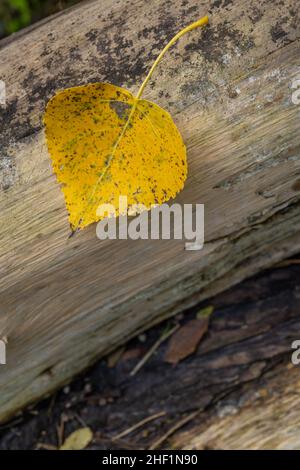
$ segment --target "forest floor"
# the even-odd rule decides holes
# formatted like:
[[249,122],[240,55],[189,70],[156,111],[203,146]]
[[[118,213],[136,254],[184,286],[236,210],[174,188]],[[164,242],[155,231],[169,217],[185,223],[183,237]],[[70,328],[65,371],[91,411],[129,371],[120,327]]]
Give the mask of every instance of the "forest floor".
[[[291,365],[291,342],[295,340],[300,326],[299,314],[300,302],[300,258],[296,257],[249,279],[212,299],[149,330],[97,363],[86,372],[54,395],[20,413],[10,422],[0,427],[0,449],[54,449],[61,446],[68,435],[79,428],[90,427],[94,436],[88,449],[142,449],[172,447],[172,434],[204,420],[218,408],[239,407],[242,397],[254,395],[257,388],[265,385],[270,378]],[[243,357],[243,361],[236,361],[237,356]]]

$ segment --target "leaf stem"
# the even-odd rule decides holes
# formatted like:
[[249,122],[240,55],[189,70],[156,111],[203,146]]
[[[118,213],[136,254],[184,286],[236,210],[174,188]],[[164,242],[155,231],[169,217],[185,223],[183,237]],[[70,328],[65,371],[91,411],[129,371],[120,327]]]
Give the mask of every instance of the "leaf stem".
[[141,86],[136,96],[136,100],[140,99],[145,87],[152,76],[153,73],[155,69],[163,57],[164,55],[173,44],[182,36],[198,27],[208,24],[208,16],[206,16],[202,18],[186,27],[176,34],[169,42],[160,53],[155,61],[152,66],[149,72]]

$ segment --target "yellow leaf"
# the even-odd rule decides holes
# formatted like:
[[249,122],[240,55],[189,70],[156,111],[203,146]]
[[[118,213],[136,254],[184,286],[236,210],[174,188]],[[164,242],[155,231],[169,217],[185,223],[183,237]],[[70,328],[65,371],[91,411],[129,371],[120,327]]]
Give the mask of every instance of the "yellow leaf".
[[93,438],[93,434],[90,428],[89,427],[85,427],[77,430],[70,434],[67,438],[64,443],[60,448],[60,450],[80,450],[85,448],[90,443]]
[[159,55],[135,97],[129,91],[108,83],[96,83],[67,89],[55,95],[48,103],[44,119],[48,149],[52,159],[53,168],[62,187],[69,216],[69,221],[73,232],[101,219],[96,210],[103,204],[113,204],[117,216],[125,212],[119,205],[119,196],[127,196],[128,212],[134,212],[134,207],[142,205],[149,209],[155,204],[161,204],[173,197],[183,188],[187,173],[186,150],[182,138],[169,113],[156,104],[140,98],[155,68],[165,53],[177,39],[187,32],[208,22],[206,16],[179,32],[167,45]]

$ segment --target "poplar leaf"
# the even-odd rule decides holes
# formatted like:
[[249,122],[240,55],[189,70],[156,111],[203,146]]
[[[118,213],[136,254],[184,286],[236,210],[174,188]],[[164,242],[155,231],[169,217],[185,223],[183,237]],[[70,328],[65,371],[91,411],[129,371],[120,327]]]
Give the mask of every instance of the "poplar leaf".
[[52,159],[52,166],[63,191],[68,212],[72,233],[102,218],[96,213],[101,204],[110,204],[114,206],[116,216],[124,214],[124,208],[119,207],[119,196],[127,196],[128,213],[133,213],[136,206],[141,205],[148,209],[153,205],[159,205],[174,197],[183,188],[187,175],[186,149],[181,136],[169,113],[156,104],[141,98],[143,91],[155,68],[169,47],[180,37],[187,32],[208,22],[206,17],[183,29],[167,44],[154,63],[136,96],[124,89],[108,83],[95,83],[63,90],[55,95],[48,103],[44,118],[48,150]]
[[177,331],[174,334],[171,338],[167,349],[164,357],[164,361],[174,365],[194,353],[198,346],[198,345],[208,329],[209,323],[209,317],[205,316],[200,319],[193,319],[184,325]]
[[84,427],[86,428],[81,428],[75,431],[68,436],[63,444],[60,448],[60,450],[80,450],[86,448],[93,438],[93,434],[90,428],[88,427]]

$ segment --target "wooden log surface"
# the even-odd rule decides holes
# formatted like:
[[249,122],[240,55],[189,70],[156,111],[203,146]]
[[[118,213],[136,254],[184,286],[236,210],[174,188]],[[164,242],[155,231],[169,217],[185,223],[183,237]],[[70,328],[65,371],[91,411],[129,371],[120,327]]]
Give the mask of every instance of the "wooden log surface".
[[[1,241],[0,332],[8,341],[7,350],[8,364],[0,369],[0,419],[5,420],[18,409],[57,388],[101,356],[148,327],[229,287],[254,273],[300,250],[300,209],[299,106],[292,101],[292,85],[299,75],[299,6],[295,0],[274,1],[215,1],[177,0],[131,1],[93,0],[62,13],[0,43],[0,78],[6,83],[7,107],[0,112],[1,190]],[[42,127],[42,115],[47,101],[58,89],[94,81],[109,81],[135,92],[160,49],[178,30],[206,13],[210,15],[211,25],[203,31],[196,30],[183,38],[164,60],[144,96],[171,111],[187,145],[189,168],[189,176],[185,188],[176,200],[181,203],[205,203],[205,247],[202,251],[186,252],[182,241],[98,241],[93,225],[68,241],[69,228],[62,194],[51,169]]]
[[[299,366],[292,364],[292,341],[299,340],[300,322],[300,258],[298,263],[266,271],[203,303],[155,327],[97,363],[91,370],[52,397],[20,414],[10,423],[0,427],[0,449],[34,449],[49,445],[57,446],[63,421],[63,439],[84,424],[92,429],[94,437],[89,449],[147,449],[151,447],[181,449],[300,449],[299,415]],[[175,365],[165,362],[172,336],[160,344],[146,362],[145,356],[160,339],[177,325],[182,333],[182,327],[195,321],[196,314],[209,304],[214,307],[207,332],[194,353]],[[141,361],[145,361],[135,376],[131,374]]]

